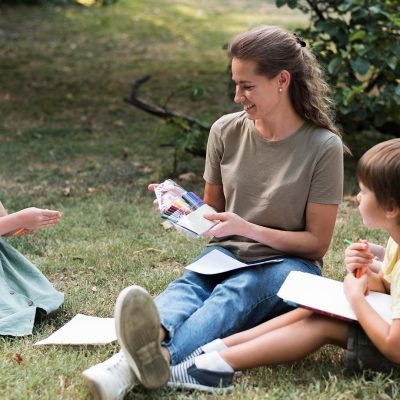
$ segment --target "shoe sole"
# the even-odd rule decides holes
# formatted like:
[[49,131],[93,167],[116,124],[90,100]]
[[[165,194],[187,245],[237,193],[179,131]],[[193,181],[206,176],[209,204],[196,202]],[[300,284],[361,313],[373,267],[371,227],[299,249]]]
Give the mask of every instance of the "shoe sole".
[[124,351],[128,362],[139,380],[146,388],[153,389],[161,387],[168,381],[170,374],[170,368],[168,363],[161,351],[161,346],[159,341],[160,323],[159,315],[156,307],[149,293],[144,289],[138,286],[130,286],[121,291],[116,303],[115,312],[116,334],[121,347]]

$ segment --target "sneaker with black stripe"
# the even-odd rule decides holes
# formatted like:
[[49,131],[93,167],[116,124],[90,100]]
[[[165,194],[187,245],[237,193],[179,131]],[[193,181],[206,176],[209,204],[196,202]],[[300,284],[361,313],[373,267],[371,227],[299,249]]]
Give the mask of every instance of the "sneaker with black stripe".
[[234,373],[222,372],[196,368],[195,359],[191,359],[183,362],[175,366],[171,367],[171,375],[167,385],[175,388],[197,390],[215,393],[224,393],[233,390],[233,386],[232,384]]

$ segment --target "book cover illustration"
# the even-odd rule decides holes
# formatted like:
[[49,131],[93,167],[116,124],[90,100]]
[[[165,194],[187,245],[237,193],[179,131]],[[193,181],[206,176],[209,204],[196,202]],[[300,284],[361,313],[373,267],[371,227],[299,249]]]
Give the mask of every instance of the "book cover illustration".
[[174,227],[184,231],[192,236],[197,237],[202,235],[218,222],[214,221],[210,221],[204,218],[204,214],[215,213],[214,209],[208,205],[198,196],[193,192],[188,192],[171,179],[169,179],[156,186],[155,191],[161,215],[161,217],[171,222]]

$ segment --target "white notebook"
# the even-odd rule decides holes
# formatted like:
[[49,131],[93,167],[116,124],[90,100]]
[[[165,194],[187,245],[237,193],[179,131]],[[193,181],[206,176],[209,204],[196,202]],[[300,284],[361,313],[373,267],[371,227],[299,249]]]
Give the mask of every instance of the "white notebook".
[[227,255],[218,249],[214,249],[196,261],[185,267],[187,269],[201,274],[210,275],[222,273],[233,270],[241,268],[255,266],[261,264],[274,263],[281,262],[283,259],[267,259],[255,261],[256,262],[245,263],[235,259]]
[[[285,301],[293,305],[308,308],[320,313],[347,320],[357,320],[356,316],[345,296],[343,288],[343,282],[319,276],[297,271],[291,271],[277,294]],[[392,321],[391,314],[391,296],[387,294],[375,292],[370,292],[365,298],[371,306],[380,314],[383,319],[389,323]]]

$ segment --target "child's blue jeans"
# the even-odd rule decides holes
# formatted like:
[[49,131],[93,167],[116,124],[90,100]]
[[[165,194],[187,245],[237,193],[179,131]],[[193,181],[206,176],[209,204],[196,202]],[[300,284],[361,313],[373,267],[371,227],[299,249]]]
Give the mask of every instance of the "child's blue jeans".
[[[280,262],[249,267],[214,275],[203,275],[185,269],[183,276],[172,282],[155,300],[160,316],[162,326],[168,331],[168,337],[163,344],[170,352],[172,365],[179,363],[196,348],[217,338],[222,338],[255,326],[266,320],[292,309],[276,295],[283,282],[290,271],[301,271],[313,274],[320,275],[320,268],[310,261],[298,258],[290,258],[286,257]],[[203,251],[198,258],[216,248],[233,257],[232,253],[218,246],[210,246]]]

